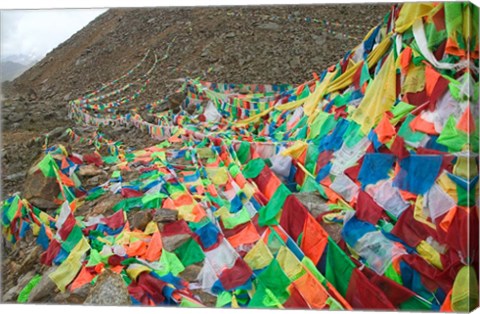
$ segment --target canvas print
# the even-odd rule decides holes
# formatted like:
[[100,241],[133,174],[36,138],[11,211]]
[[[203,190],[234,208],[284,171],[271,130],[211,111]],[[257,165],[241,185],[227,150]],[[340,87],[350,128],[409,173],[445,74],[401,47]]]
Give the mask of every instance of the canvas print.
[[[137,8],[111,8],[93,12],[88,10],[2,11],[2,193],[1,208],[2,244],[1,301],[7,303],[191,307],[296,309],[470,312],[478,306],[478,192],[479,8],[470,2],[389,3]],[[42,33],[43,26],[63,19],[65,23]],[[39,21],[43,13],[51,17]]]

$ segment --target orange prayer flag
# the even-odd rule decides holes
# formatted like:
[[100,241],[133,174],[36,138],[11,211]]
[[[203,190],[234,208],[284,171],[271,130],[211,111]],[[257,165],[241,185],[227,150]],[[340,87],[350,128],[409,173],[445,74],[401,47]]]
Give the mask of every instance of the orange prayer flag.
[[325,307],[327,300],[329,296],[325,289],[314,276],[308,272],[293,282],[293,284],[298,291],[299,291],[306,302],[310,305],[312,309],[321,309]]
[[83,266],[75,279],[72,283],[69,288],[70,291],[73,291],[81,287],[86,284],[91,282],[96,275],[91,273],[87,270],[85,266]]
[[101,262],[94,266],[95,271],[97,274],[102,272],[103,271],[105,267],[104,263]]
[[474,119],[471,113],[470,108],[468,105],[467,108],[459,120],[456,127],[460,130],[468,134],[472,133],[476,129]]
[[[407,201],[411,200],[415,201],[417,197],[418,196],[408,191],[403,190],[399,190],[402,197],[405,201]],[[398,168],[399,169],[400,169],[399,165]]]
[[282,184],[280,180],[277,176],[272,173],[272,174],[269,179],[269,181],[266,187],[265,191],[262,191],[265,196],[270,200],[280,185]]
[[324,189],[324,191],[330,203],[335,203],[340,199],[339,195],[329,188],[325,186]]
[[405,75],[408,71],[409,66],[412,55],[412,50],[411,48],[407,46],[402,52],[400,55],[400,58],[401,72]]
[[207,187],[208,192],[213,196],[216,197],[218,196],[217,192],[214,185],[213,184],[209,184]]
[[247,182],[243,175],[240,172],[234,179],[237,184],[240,188],[243,188]]
[[175,205],[176,206],[172,208],[175,208],[180,206],[191,205],[194,201],[190,194],[184,194],[173,200],[173,202]]
[[440,309],[441,312],[454,312],[452,307],[451,298],[452,293],[453,289],[451,289],[447,295]]
[[300,247],[307,257],[309,257],[313,262],[316,265],[320,259],[324,251],[328,241],[328,234],[314,218],[310,214],[305,221],[303,231],[303,235]]
[[427,93],[428,96],[431,96],[436,85],[441,75],[434,69],[428,63],[425,69],[425,89]]
[[202,220],[206,215],[206,214],[203,208],[197,203],[194,207],[193,206],[192,212],[195,216],[194,222],[198,222]]
[[111,267],[110,270],[116,273],[120,274],[124,268],[124,266],[122,265],[116,265],[118,266]]
[[162,206],[165,208],[171,209],[175,209],[176,207],[174,202],[171,198],[167,197],[169,198],[166,198],[163,202]]
[[442,220],[439,225],[445,232],[447,232],[457,212],[458,208],[459,207],[455,206],[446,214]]
[[249,244],[254,243],[260,239],[260,236],[257,231],[254,225],[250,222],[249,222],[247,226],[243,230],[228,238],[227,239],[234,248],[236,248],[242,245],[243,244]]
[[389,115],[385,112],[381,120],[378,124],[374,131],[377,135],[380,142],[384,144],[391,140],[396,134],[396,131],[393,125],[391,124]]
[[462,58],[467,56],[465,50],[459,48],[459,47],[455,39],[448,37],[447,39],[445,51],[446,54],[454,55]]
[[148,245],[148,247],[143,257],[146,261],[153,262],[159,260],[160,258],[163,245],[162,243],[161,236],[159,231],[155,231],[157,232],[154,232]]
[[251,159],[254,159],[261,158],[261,157],[254,148],[252,151],[252,155]]
[[434,124],[427,121],[423,119],[418,114],[410,123],[410,128],[414,131],[419,131],[428,134],[432,135],[436,135],[440,134],[435,130],[435,128]]
[[58,173],[63,184],[67,185],[65,186],[74,187],[75,185],[75,184],[72,179],[71,179],[60,171]]
[[63,157],[61,163],[61,168],[64,169],[69,167],[69,164],[66,158],[67,157]]
[[126,248],[125,246],[126,252],[129,257],[142,256],[146,253],[147,247],[146,243],[140,240],[132,243],[130,243]]

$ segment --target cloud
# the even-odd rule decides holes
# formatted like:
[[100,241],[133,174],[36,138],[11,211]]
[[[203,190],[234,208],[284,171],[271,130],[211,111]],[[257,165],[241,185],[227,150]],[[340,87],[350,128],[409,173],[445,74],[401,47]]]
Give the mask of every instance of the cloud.
[[6,10],[1,12],[1,54],[3,58],[15,55],[25,55],[37,59],[42,58],[47,53],[69,38],[75,33],[99,15],[106,11],[106,9],[53,9],[51,10]]

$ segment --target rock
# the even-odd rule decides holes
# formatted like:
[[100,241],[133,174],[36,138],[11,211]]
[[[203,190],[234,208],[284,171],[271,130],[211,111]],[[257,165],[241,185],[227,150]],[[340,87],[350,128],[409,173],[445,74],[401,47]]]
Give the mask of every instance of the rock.
[[138,229],[143,231],[149,222],[152,221],[152,217],[153,217],[152,213],[149,211],[138,211],[131,217],[130,222],[130,226],[134,229]]
[[94,286],[89,292],[88,296],[83,304],[88,305],[107,305],[111,306],[128,305],[132,304],[128,291],[127,287],[120,275],[109,270],[105,270],[98,278]]
[[192,104],[189,104],[186,110],[188,114],[193,115],[195,113],[196,109],[196,108],[195,104],[191,103]]
[[43,275],[39,283],[32,290],[30,294],[28,299],[28,303],[32,303],[42,301],[49,297],[51,298],[53,294],[57,288],[55,284],[48,276],[55,271],[58,267],[52,267],[47,270]]
[[230,32],[226,34],[225,37],[228,38],[234,38],[236,36],[235,32]]
[[92,177],[100,175],[105,173],[104,171],[93,164],[89,164],[87,165],[83,165],[79,167],[78,174],[79,175],[83,177]]
[[190,237],[190,235],[186,234],[179,234],[175,235],[166,237],[162,237],[163,248],[168,251],[171,252],[173,251],[187,241]]
[[341,234],[343,227],[343,225],[339,223],[326,223],[322,221],[321,220],[320,224],[334,241],[337,243],[341,240],[342,240],[342,236]]
[[150,24],[154,22],[155,20],[155,18],[152,18],[148,20],[147,23]]
[[279,24],[271,22],[266,23],[262,24],[261,24],[256,27],[263,30],[280,31],[282,27]]
[[324,199],[322,198],[318,192],[304,192],[300,193],[294,193],[295,197],[305,206],[312,215],[315,218],[322,213],[330,211],[328,205]]
[[9,302],[16,301],[20,292],[28,283],[34,276],[35,275],[35,271],[30,271],[24,275],[19,278],[17,282],[17,285],[8,290],[2,297],[2,302]]
[[56,304],[83,304],[89,295],[92,288],[91,284],[88,284],[88,283],[78,288],[73,291],[69,291],[69,290],[64,293],[59,293],[55,295],[52,299],[49,299],[52,301]]
[[101,215],[108,216],[114,213],[112,209],[116,204],[120,202],[123,198],[120,194],[113,194],[108,192],[97,199],[95,205],[85,203],[77,209],[76,215],[80,216],[85,215],[86,220],[90,217]]
[[35,245],[34,247],[30,249],[30,251],[23,256],[21,260],[22,261],[20,265],[17,270],[17,274],[23,274],[29,271],[35,267],[38,263],[39,261],[40,255],[43,251],[41,247],[39,245]]
[[75,66],[79,66],[83,64],[84,62],[85,64],[85,60],[84,58],[80,58],[76,60],[75,65]]
[[62,136],[65,130],[65,128],[63,127],[57,127],[48,133],[47,135],[49,139],[50,140],[58,138]]
[[30,174],[30,170],[25,181],[23,193],[24,197],[32,204],[37,207],[41,209],[55,209],[59,207],[54,201],[57,197],[60,192],[60,189],[56,177],[45,177],[40,170],[37,170]]
[[194,264],[187,266],[183,272],[181,274],[182,279],[183,279],[189,282],[189,283],[196,282],[197,282],[197,280],[198,276],[202,269],[202,266],[196,265],[197,264]]
[[301,62],[299,57],[298,56],[294,56],[289,62],[289,65],[293,68],[295,69],[301,67]]
[[250,90],[245,86],[243,86],[239,91],[239,93],[245,95],[250,93]]
[[30,88],[28,94],[28,96],[27,96],[29,100],[35,100],[39,97],[38,96],[34,89],[32,88]]
[[90,291],[93,287],[89,284],[86,284],[81,287],[76,289],[73,291],[69,292],[67,298],[66,296],[67,303],[72,304],[83,304],[90,293]]
[[8,121],[13,123],[18,122],[24,119],[25,115],[25,113],[17,112],[13,112],[6,117]]
[[154,214],[153,217],[153,221],[157,222],[158,223],[163,223],[172,222],[178,220],[178,211],[170,209],[163,208],[161,209],[157,209]]
[[97,186],[101,183],[102,177],[104,180],[106,176],[104,175],[99,175],[88,179],[86,182],[86,186]]
[[19,172],[6,176],[4,180],[7,181],[16,181],[22,178],[26,175],[26,172],[24,171],[20,171],[22,172]]
[[316,45],[322,46],[321,45],[325,44],[326,40],[326,36],[323,35],[319,36],[314,34],[311,34],[312,39],[315,41]]
[[216,296],[212,295],[211,294],[199,289],[197,290],[192,290],[192,291],[197,298],[207,307],[210,308],[214,308],[216,304],[217,298]]
[[168,97],[168,101],[169,109],[174,110],[172,111],[176,112],[180,111],[180,106],[183,102],[186,97],[186,94],[182,93],[176,93]]

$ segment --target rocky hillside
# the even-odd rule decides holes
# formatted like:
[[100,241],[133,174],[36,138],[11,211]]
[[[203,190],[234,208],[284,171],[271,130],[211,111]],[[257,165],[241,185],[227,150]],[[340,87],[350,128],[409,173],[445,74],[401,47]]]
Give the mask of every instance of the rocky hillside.
[[169,79],[188,76],[205,76],[205,80],[233,82],[268,83],[300,83],[311,77],[311,71],[319,71],[337,61],[345,52],[354,47],[370,28],[380,22],[390,5],[362,5],[273,6],[251,7],[148,9],[121,9],[109,10],[51,52],[36,66],[17,79],[14,85],[20,91],[28,91],[31,87],[40,97],[58,99],[74,97],[123,72],[137,62],[147,49],[154,49],[160,56],[164,55],[169,45],[168,58],[162,61],[155,77],[153,96],[161,95]]

